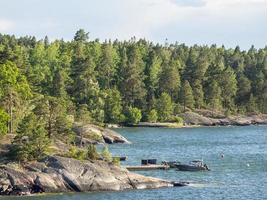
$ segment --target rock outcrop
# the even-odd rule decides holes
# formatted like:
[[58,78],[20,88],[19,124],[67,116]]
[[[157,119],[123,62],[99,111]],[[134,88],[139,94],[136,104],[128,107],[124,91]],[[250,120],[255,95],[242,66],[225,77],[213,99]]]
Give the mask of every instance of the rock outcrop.
[[226,117],[222,115],[215,115],[213,118],[212,116],[208,114],[204,116],[205,113],[185,112],[185,113],[178,115],[183,118],[186,125],[193,125],[212,126],[216,126],[233,125],[242,126],[256,124],[267,124],[267,115],[263,114],[256,115],[256,114],[251,115],[247,116],[236,116]]
[[105,143],[109,144],[116,143],[130,143],[127,139],[122,136],[114,131],[110,129],[104,128],[91,124],[83,125],[75,124],[73,129],[74,131],[77,135],[76,139],[78,144],[80,142],[85,145],[90,144],[94,144]]
[[147,189],[173,186],[172,182],[165,181],[157,178],[147,177],[129,172],[128,170],[121,168],[103,161],[81,161],[69,158],[54,156],[50,156],[40,162],[29,163],[23,166],[15,164],[11,164],[0,166],[0,195],[26,195],[34,193],[47,192],[51,193],[66,192],[105,191],[116,191],[128,189]]

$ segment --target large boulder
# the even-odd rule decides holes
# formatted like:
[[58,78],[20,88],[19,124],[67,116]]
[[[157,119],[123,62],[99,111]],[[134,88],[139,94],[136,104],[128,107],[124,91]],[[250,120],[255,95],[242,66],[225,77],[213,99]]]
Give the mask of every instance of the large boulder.
[[183,118],[185,124],[188,125],[197,125],[212,126],[214,123],[214,121],[207,117],[201,115],[197,113],[191,112],[186,112],[179,115],[179,116]]
[[82,145],[93,144],[106,143],[110,144],[115,143],[130,143],[128,140],[119,134],[112,130],[107,128],[103,128],[92,124],[80,125],[82,124],[75,124],[73,129],[76,134],[77,134],[76,141],[77,143],[81,143]]
[[127,170],[103,161],[81,161],[70,158],[67,158],[55,156],[49,156],[41,162],[29,163],[21,167],[15,167],[11,165],[0,166],[0,194],[5,195],[24,195],[41,192],[69,192],[73,191],[77,192],[96,191],[116,191],[128,189],[144,189],[151,188],[170,187],[174,185],[171,182],[132,173]]

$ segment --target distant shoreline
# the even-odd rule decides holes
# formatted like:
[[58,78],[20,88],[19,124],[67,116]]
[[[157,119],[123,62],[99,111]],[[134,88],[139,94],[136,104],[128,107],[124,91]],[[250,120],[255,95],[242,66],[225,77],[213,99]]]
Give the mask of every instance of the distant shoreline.
[[[224,117],[226,116],[221,117],[217,117],[217,118],[198,113],[192,112],[188,112],[178,115],[183,119],[184,123],[168,122],[140,122],[137,124],[125,124],[121,126],[123,127],[145,127],[172,128],[179,128],[210,127],[214,127],[235,126],[239,126],[260,125],[267,125],[267,115],[265,114],[256,114],[244,116],[239,116],[241,115],[236,116]],[[119,128],[120,126],[121,125],[114,124],[116,125],[108,125],[108,127],[113,128]]]

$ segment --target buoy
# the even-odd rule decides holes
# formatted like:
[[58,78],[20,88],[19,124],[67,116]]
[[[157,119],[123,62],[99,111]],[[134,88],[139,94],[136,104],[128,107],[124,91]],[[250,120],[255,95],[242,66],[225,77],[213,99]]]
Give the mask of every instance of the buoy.
[[247,163],[247,167],[251,166],[249,165],[251,164]]

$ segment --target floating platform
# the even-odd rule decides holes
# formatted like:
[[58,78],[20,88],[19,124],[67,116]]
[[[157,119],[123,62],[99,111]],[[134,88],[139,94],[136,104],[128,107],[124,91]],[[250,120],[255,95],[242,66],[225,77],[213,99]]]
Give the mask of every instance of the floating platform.
[[153,170],[166,170],[170,168],[170,166],[166,165],[156,165],[150,164],[152,165],[148,165],[134,166],[125,166],[126,169],[130,171],[138,171]]

